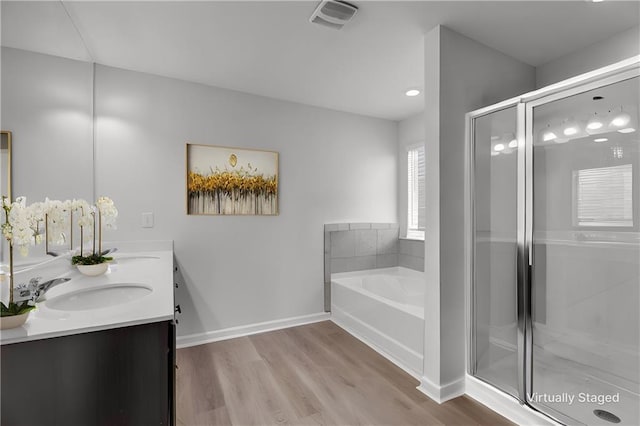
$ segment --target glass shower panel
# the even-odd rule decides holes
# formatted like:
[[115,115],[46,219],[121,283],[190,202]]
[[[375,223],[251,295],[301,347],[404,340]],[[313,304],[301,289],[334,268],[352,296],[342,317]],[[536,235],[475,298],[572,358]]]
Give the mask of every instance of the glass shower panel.
[[518,380],[516,296],[517,212],[517,145],[516,136],[517,114],[515,106],[485,115],[474,119],[474,182],[475,212],[473,301],[474,309],[473,334],[474,355],[472,365],[474,375],[517,397]]
[[639,339],[640,333],[640,154],[638,105],[639,81],[637,77],[533,107],[533,217],[531,289],[532,313],[532,366],[531,389],[527,399],[535,407],[569,423],[610,425],[612,421],[628,425],[640,425],[639,407],[640,379]]

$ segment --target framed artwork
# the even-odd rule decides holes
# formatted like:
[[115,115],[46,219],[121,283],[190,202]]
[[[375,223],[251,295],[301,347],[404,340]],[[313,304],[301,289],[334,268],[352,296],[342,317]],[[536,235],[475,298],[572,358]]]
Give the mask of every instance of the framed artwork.
[[278,152],[194,144],[186,143],[187,192],[187,214],[192,215],[278,215]]

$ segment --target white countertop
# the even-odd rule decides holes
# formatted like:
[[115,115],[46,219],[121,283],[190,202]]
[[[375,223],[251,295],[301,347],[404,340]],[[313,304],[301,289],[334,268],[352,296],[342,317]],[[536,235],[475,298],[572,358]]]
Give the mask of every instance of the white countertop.
[[74,267],[70,265],[67,272],[56,276],[71,278],[71,280],[51,288],[45,294],[46,300],[51,301],[61,296],[91,288],[104,288],[121,284],[137,284],[147,288],[151,291],[140,298],[111,306],[86,310],[62,310],[49,308],[46,301],[37,304],[36,310],[32,311],[27,321],[23,326],[7,330],[0,330],[0,345],[9,344],[115,328],[169,320],[173,319],[174,312],[173,251],[171,242],[153,242],[149,244],[113,244],[119,250],[112,255],[114,259],[104,275],[93,277],[84,276]]

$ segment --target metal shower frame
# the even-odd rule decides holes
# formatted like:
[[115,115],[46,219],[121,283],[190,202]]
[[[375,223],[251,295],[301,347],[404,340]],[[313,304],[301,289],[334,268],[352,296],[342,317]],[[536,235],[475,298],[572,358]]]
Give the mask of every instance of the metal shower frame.
[[532,391],[532,348],[533,342],[531,317],[532,313],[531,291],[533,256],[532,246],[533,238],[533,109],[539,106],[578,94],[640,76],[640,55],[603,68],[546,87],[466,114],[466,168],[467,174],[465,182],[465,265],[467,329],[467,374],[486,383],[486,381],[476,375],[474,326],[476,313],[475,308],[476,297],[474,288],[475,274],[474,266],[475,254],[475,147],[475,120],[495,112],[515,107],[517,119],[516,127],[517,151],[517,222],[516,291],[517,323],[518,391],[517,399],[522,405],[526,405],[556,421],[566,424],[576,421],[559,412],[538,406],[528,398]]

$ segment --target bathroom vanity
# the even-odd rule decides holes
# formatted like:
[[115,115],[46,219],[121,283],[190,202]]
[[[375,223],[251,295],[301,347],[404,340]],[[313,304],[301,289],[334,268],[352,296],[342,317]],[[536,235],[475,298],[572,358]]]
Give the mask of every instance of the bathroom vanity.
[[0,423],[10,425],[171,425],[175,423],[175,342],[173,256],[171,242],[141,245],[131,244],[128,249],[119,248],[107,273],[98,277],[86,277],[70,266],[66,276],[69,281],[50,289],[24,326],[0,332],[1,404]]

